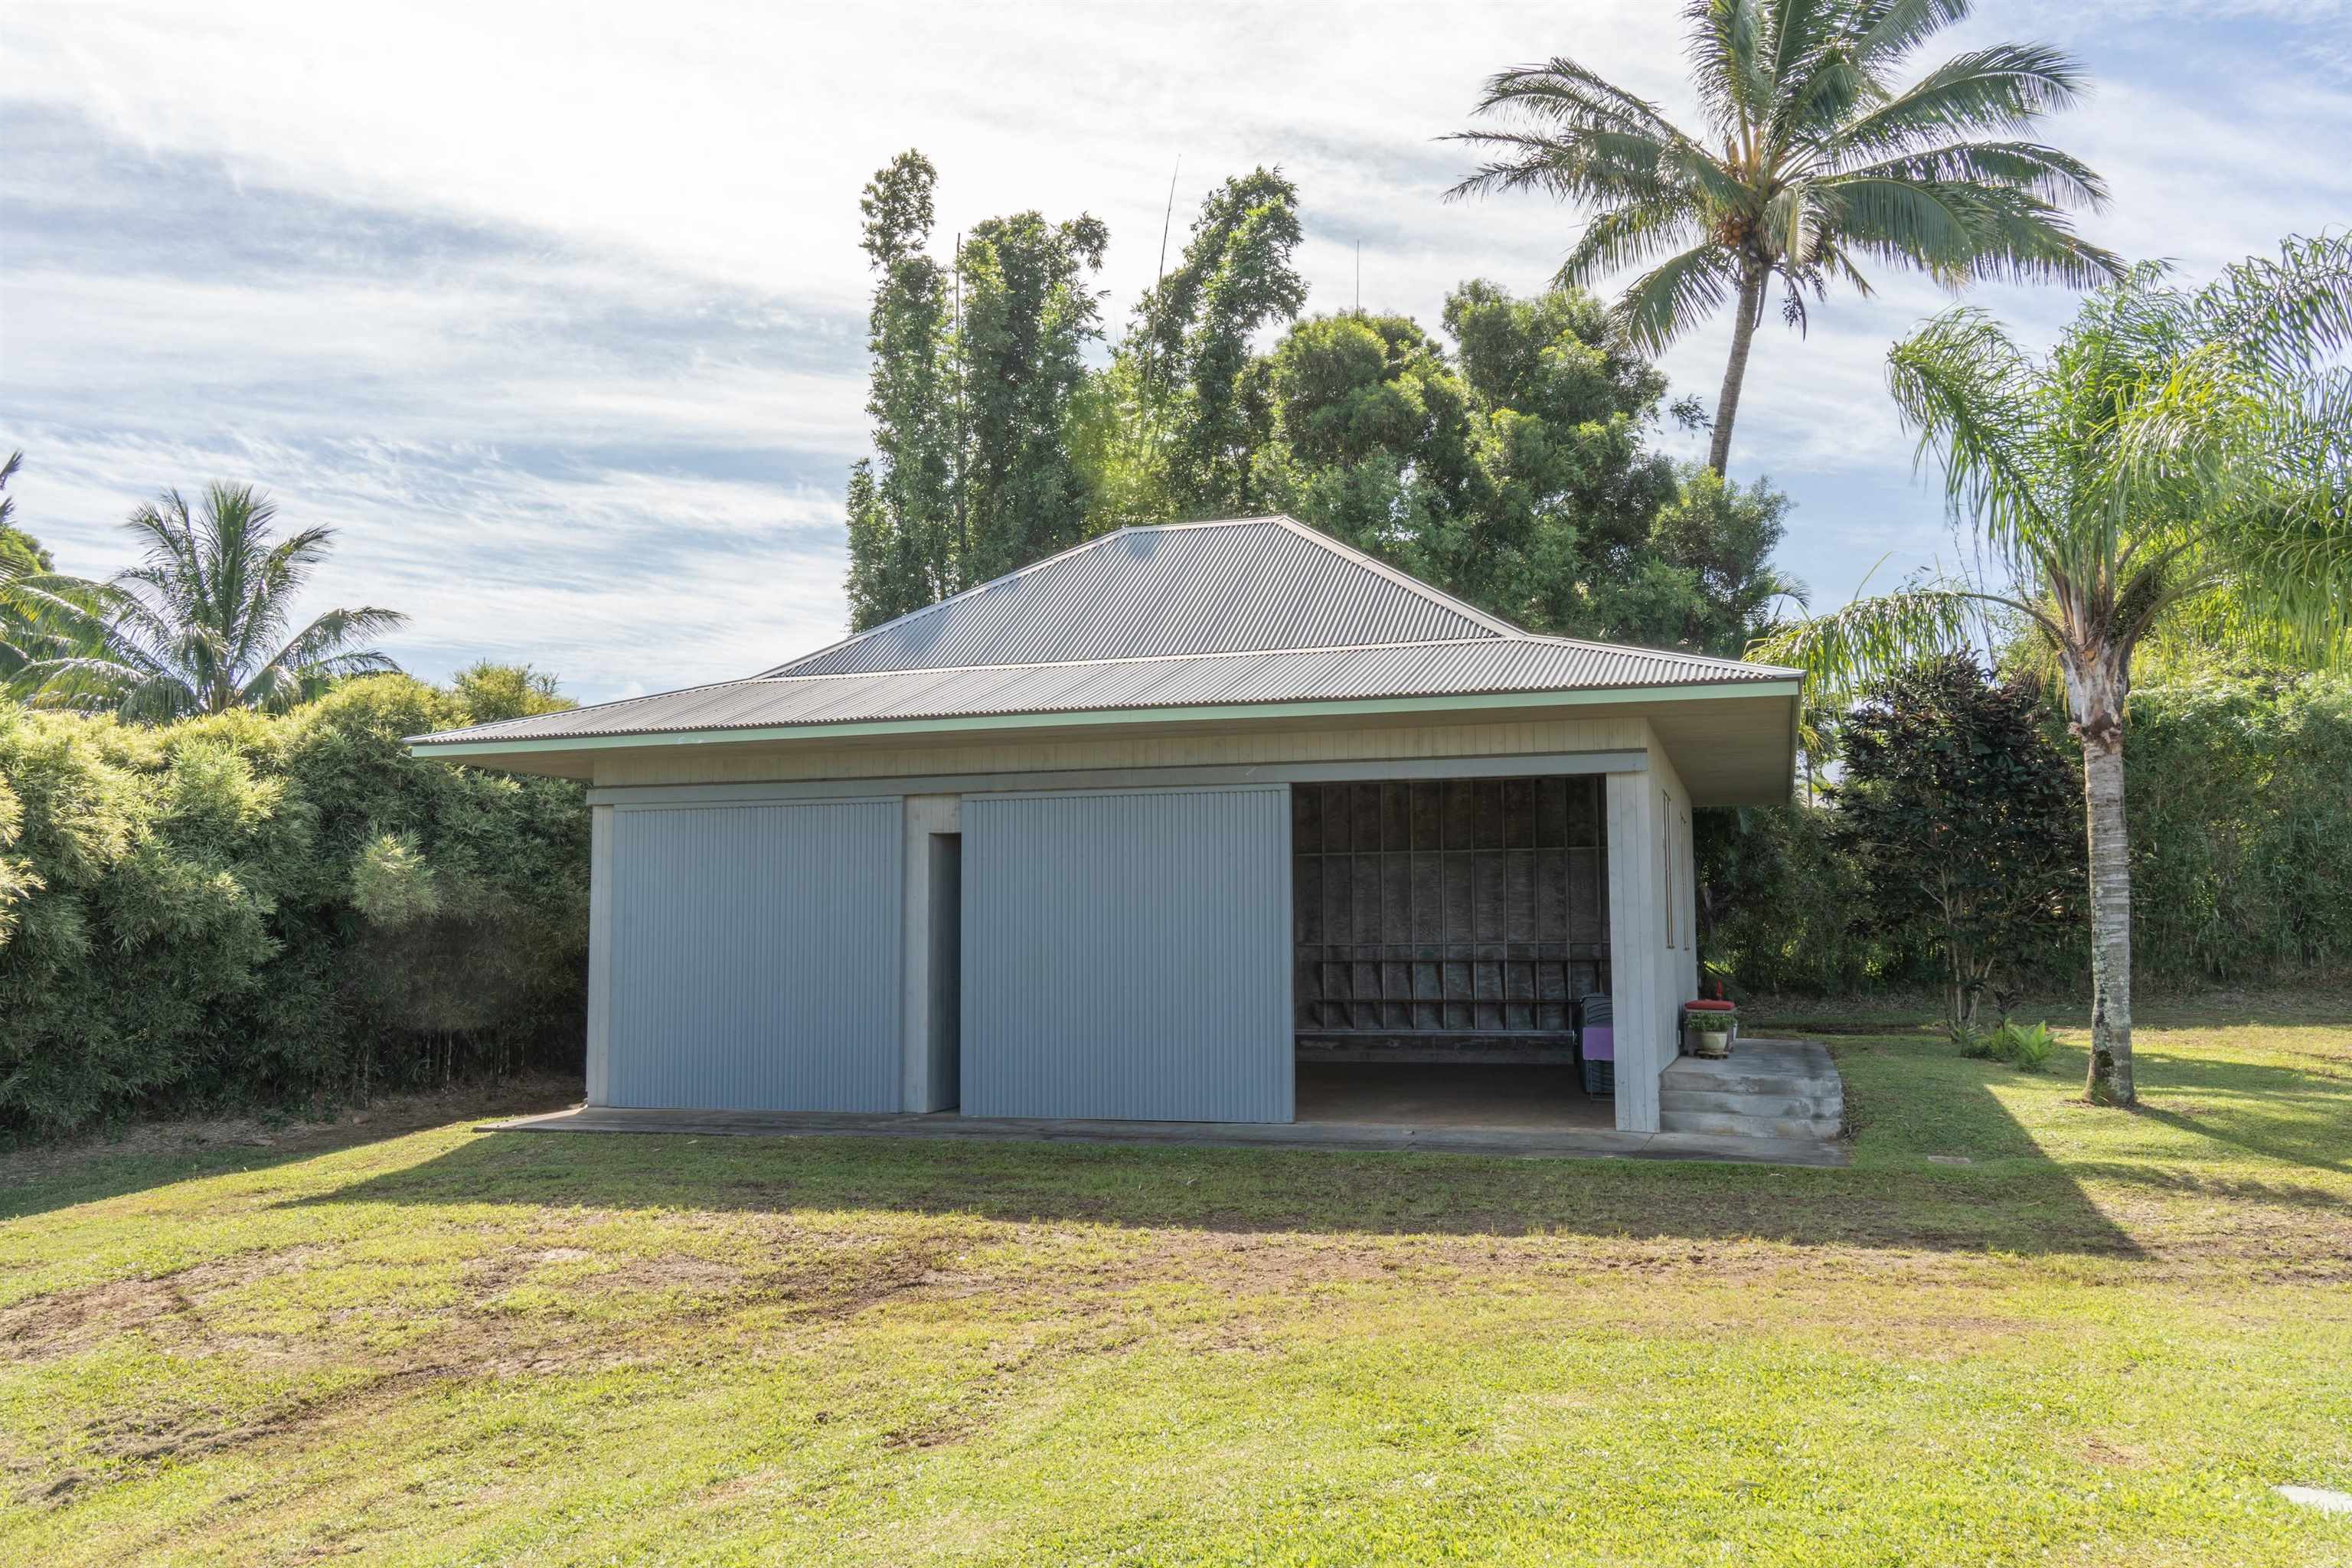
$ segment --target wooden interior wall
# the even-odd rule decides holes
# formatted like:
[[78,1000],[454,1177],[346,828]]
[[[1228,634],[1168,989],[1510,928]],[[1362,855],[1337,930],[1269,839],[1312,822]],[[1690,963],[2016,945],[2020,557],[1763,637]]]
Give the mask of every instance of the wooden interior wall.
[[1460,1046],[1476,1037],[1557,1036],[1570,1028],[1572,998],[1608,990],[1609,925],[1601,778],[1587,775],[1519,779],[1296,784],[1292,789],[1297,1029],[1301,1037],[1349,1037],[1357,1044]]

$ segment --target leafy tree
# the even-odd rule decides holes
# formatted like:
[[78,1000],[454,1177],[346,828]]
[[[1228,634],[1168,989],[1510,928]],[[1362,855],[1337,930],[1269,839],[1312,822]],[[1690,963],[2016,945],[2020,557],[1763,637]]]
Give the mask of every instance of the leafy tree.
[[1164,489],[1169,518],[1191,519],[1243,514],[1254,505],[1253,459],[1264,436],[1263,401],[1254,395],[1254,341],[1272,322],[1295,319],[1305,305],[1307,287],[1290,259],[1302,238],[1297,186],[1277,170],[1260,167],[1244,176],[1228,178],[1204,200],[1178,267],[1144,296],[1121,356],[1144,448],[1143,461]]
[[849,487],[848,521],[851,562],[847,585],[855,626],[859,630],[935,602],[961,586],[962,540],[954,496],[958,435],[954,367],[949,356],[952,315],[949,270],[923,251],[934,221],[935,169],[920,153],[909,150],[875,175],[861,197],[863,247],[877,279],[869,317],[870,388],[866,409],[872,417],[875,457],[854,464]]
[[1790,499],[1761,479],[1744,488],[1699,465],[1681,470],[1677,493],[1658,510],[1641,546],[1618,548],[1613,566],[1588,590],[1593,621],[1610,637],[1641,646],[1676,647],[1722,657],[1734,657],[1776,619],[1781,600],[1805,605],[1805,586],[1773,569],[1769,558],[1785,534]]
[[1086,287],[1086,274],[1100,269],[1108,239],[1107,226],[1091,216],[1052,226],[1034,211],[979,223],[965,242],[961,262],[966,304],[954,342],[965,410],[960,463],[965,557],[959,585],[988,579],[1082,542],[1087,535],[1086,479],[1066,440],[1066,426],[1087,374],[1084,348],[1100,335],[1097,297]]
[[2031,971],[2077,917],[2073,896],[2080,889],[2082,845],[2073,830],[2077,789],[2063,754],[2041,728],[2041,693],[2030,684],[1991,684],[1969,654],[1929,658],[1880,681],[1839,726],[1842,775],[1825,788],[1832,808],[1831,842],[1860,869],[1870,919],[1886,932],[1910,934],[1940,954],[1949,1021],[1973,1028],[1983,991]]
[[405,616],[377,607],[332,608],[289,632],[294,599],[310,570],[326,556],[333,531],[320,526],[275,538],[275,507],[247,486],[215,485],[207,489],[198,512],[175,489],[136,510],[126,525],[143,543],[142,563],[102,583],[51,574],[16,580],[12,591],[54,636],[87,651],[45,652],[19,672],[43,703],[111,709],[133,720],[162,720],[244,707],[281,710],[316,696],[341,676],[396,668],[390,658],[362,643],[405,622]]
[[1771,602],[1792,587],[1765,564],[1781,533],[1787,501],[1764,485],[1728,489],[1710,473],[1679,479],[1671,462],[1643,445],[1664,389],[1664,378],[1608,335],[1603,310],[1581,289],[1557,289],[1522,300],[1488,282],[1470,282],[1449,296],[1444,320],[1458,356],[1405,317],[1353,315],[1311,319],[1291,329],[1266,362],[1274,427],[1257,462],[1265,500],[1530,629],[1734,652],[1765,626]]
[[574,709],[577,701],[560,693],[557,675],[539,670],[528,664],[500,664],[482,659],[456,672],[451,682],[452,692],[465,711],[467,724],[479,724]]
[[1085,345],[1099,335],[1097,301],[1082,279],[1100,266],[1108,230],[1090,216],[1051,226],[1034,212],[983,221],[964,240],[953,268],[929,256],[936,169],[912,150],[877,174],[862,197],[863,244],[877,279],[869,321],[874,457],[853,465],[847,493],[851,563],[847,582],[854,626],[861,629],[911,611],[1087,536],[1087,480],[1067,437],[1087,377]]
[[2043,116],[2077,100],[2083,77],[2073,58],[2046,45],[2000,44],[1955,56],[1905,87],[1896,79],[1913,51],[1970,10],[1966,0],[1691,0],[1686,55],[1706,122],[1696,135],[1675,127],[1653,105],[1566,57],[1496,74],[1475,111],[1507,116],[1513,127],[1458,134],[1494,155],[1452,194],[1535,190],[1585,206],[1592,215],[1559,273],[1562,283],[1586,283],[1625,266],[1646,266],[1614,307],[1615,324],[1643,352],[1656,353],[1731,300],[1734,338],[1714,417],[1709,467],[1725,473],[1753,336],[1775,278],[1784,286],[1783,316],[1797,326],[1832,280],[1869,292],[1863,263],[1911,267],[1956,289],[1979,278],[2043,279],[2086,287],[2118,273],[2119,262],[2075,237],[2062,206],[2105,203],[2104,181],[2068,153],[2021,138]]
[[2173,287],[2160,267],[2142,267],[2088,302],[2051,353],[2033,358],[1980,310],[1957,310],[1934,320],[1890,352],[1890,384],[1902,416],[1942,462],[1948,500],[2009,582],[1932,578],[1790,627],[1758,645],[1759,656],[1800,665],[1830,689],[1967,640],[1975,616],[1988,604],[2030,623],[2060,668],[2084,765],[2091,891],[2092,1045],[2087,1091],[2093,1100],[2128,1105],[2136,1100],[2130,1047],[2131,874],[2125,815],[2125,708],[2137,653],[2165,632],[2237,643],[2319,665],[2352,662],[2352,375],[2335,359],[2352,340],[2352,236],[2287,240],[2277,260],[2250,258],[2200,291]]
[[[876,457],[854,468],[848,490],[855,624],[863,628],[1121,525],[1283,509],[1523,626],[1736,652],[1790,588],[1766,563],[1783,529],[1787,500],[1761,484],[1743,489],[1677,471],[1644,442],[1664,391],[1664,377],[1611,329],[1606,310],[1580,289],[1554,289],[1523,299],[1488,281],[1466,282],[1446,300],[1442,337],[1406,317],[1356,314],[1295,321],[1307,291],[1290,259],[1299,238],[1297,188],[1278,172],[1259,168],[1209,193],[1178,264],[1146,294],[1108,367],[1089,374],[1082,356],[1099,327],[1087,277],[1099,266],[1106,234],[1091,217],[1051,226],[1034,212],[980,224],[965,242],[955,279],[922,256],[931,222],[931,167],[908,153],[866,187],[867,249],[878,274],[873,321]],[[1264,330],[1294,321],[1269,353],[1252,349]]]

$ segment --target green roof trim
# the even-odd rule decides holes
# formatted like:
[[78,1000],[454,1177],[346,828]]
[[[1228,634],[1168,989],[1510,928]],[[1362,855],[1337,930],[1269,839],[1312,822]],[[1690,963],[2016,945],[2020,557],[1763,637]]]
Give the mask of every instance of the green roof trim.
[[691,745],[732,744],[830,738],[958,733],[1115,724],[1213,721],[1230,719],[1378,716],[1539,707],[1570,707],[1633,702],[1666,702],[1744,697],[1797,697],[1801,682],[1790,679],[1652,687],[1471,693],[1110,710],[1083,710],[522,739],[409,742],[410,753],[421,757],[458,758]]

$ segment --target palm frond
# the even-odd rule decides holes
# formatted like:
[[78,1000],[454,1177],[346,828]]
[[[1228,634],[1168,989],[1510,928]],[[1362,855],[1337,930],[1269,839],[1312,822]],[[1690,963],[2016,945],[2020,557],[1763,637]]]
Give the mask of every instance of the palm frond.
[[[2290,653],[2304,663],[2338,664],[2352,643],[2352,370],[2338,367],[2306,386],[2301,397],[2268,405],[2269,417],[2259,424],[2260,453],[2236,453],[2236,471],[2213,486],[2205,523],[2181,555],[2199,583],[2221,589],[2241,626],[2238,640],[2246,642],[2248,627],[2266,644],[2263,651]],[[2245,419],[2242,409],[2222,415]]]
[[2022,190],[2052,203],[2077,203],[2100,211],[2109,198],[2105,181],[2079,160],[2055,149],[2034,142],[2008,141],[1952,142],[1880,158],[1832,171],[1848,177],[1892,179],[1931,184],[1966,184]]
[[1895,64],[1935,34],[1968,17],[1971,8],[1969,0],[1863,0],[1850,8],[1849,22],[1852,29],[1849,51],[1860,68],[1874,74]]
[[163,721],[203,710],[199,694],[172,672],[100,655],[68,655],[45,658],[27,665],[19,676],[19,689],[28,705],[86,711],[110,710],[135,721]]
[[2040,117],[2074,106],[2082,97],[2085,78],[2078,61],[2064,52],[2046,44],[2002,44],[1958,55],[1931,70],[1916,83],[1841,128],[1829,139],[1832,149],[1888,153],[1936,144],[1961,132],[2013,133],[2028,129]]
[[1465,142],[1507,154],[1484,163],[1446,193],[1449,200],[1471,195],[1536,190],[1562,200],[1595,204],[1654,205],[1675,198],[1665,167],[1666,143],[1633,132],[1595,131],[1563,138],[1528,132],[1477,131],[1456,133],[1445,139]]
[[2199,325],[2210,337],[2229,342],[2274,377],[2288,381],[2352,346],[2352,231],[2336,231],[2313,237],[2293,237],[2283,243],[2279,258],[2253,258],[2231,268],[2200,296],[2194,308]]
[[1905,424],[1918,432],[1917,458],[1922,464],[1932,451],[1942,457],[1948,498],[1955,515],[1976,519],[1993,544],[2016,565],[2031,566],[2034,553],[2053,544],[2068,531],[2038,471],[2041,413],[2032,397],[2033,366],[2026,354],[1987,313],[1963,308],[1939,315],[1889,351],[1888,390]]
[[1739,290],[1738,264],[1720,247],[1703,244],[1672,258],[1635,279],[1610,313],[1613,327],[1626,341],[1645,353],[1658,353]]
[[1570,129],[1601,128],[1633,130],[1663,138],[1679,134],[1654,104],[1621,89],[1567,57],[1555,57],[1545,63],[1507,68],[1491,77],[1473,112],[1485,113],[1506,108]]
[[[353,643],[393,633],[407,623],[407,616],[386,608],[370,606],[330,610],[316,618],[289,640],[268,661],[269,665],[299,668],[328,663],[354,656]],[[383,661],[378,668],[396,668],[386,657],[367,650],[364,657]]]
[[1948,288],[1958,288],[1971,276],[1982,229],[1982,210],[1977,194],[1964,185],[1921,183],[1897,179],[1849,176],[1821,183],[1817,200],[1824,211],[1823,224],[1840,236],[1843,247],[1886,261],[1920,268]]
[[1969,272],[1977,279],[2011,282],[2056,283],[2078,289],[2095,288],[2115,281],[2129,269],[2118,255],[2084,241],[2075,235],[2070,219],[2052,205],[2022,190],[1978,189],[1977,195],[1980,243]]
[[1559,278],[1579,283],[1653,260],[1657,257],[1703,238],[1688,208],[1677,203],[1621,207],[1601,213],[1588,224],[1559,271]]
[[1743,127],[1758,126],[1769,110],[1769,83],[1762,38],[1765,25],[1761,0],[1686,0],[1684,12],[1686,26],[1686,51],[1704,115],[1717,137],[1727,142],[1738,142]]
[[1806,700],[1829,706],[1846,706],[1864,686],[1894,669],[1926,656],[1969,647],[1973,618],[1986,602],[2014,606],[2013,602],[1948,584],[1927,582],[1890,594],[1857,599],[1836,610],[1781,626],[1749,645],[1748,660],[1799,668],[1806,676]]

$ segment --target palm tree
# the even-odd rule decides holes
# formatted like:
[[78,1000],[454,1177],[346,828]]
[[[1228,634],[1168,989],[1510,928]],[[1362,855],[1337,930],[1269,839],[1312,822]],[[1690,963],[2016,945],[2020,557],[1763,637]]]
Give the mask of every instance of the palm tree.
[[1916,268],[1956,292],[1972,279],[1995,278],[2094,286],[2121,274],[2118,258],[2075,237],[2062,205],[2103,205],[2105,184],[2077,159],[2021,137],[2044,115],[2075,102],[2084,79],[2075,60],[2048,45],[2001,44],[1956,56],[1904,88],[1895,79],[1905,59],[1931,36],[1969,14],[1969,0],[1691,0],[1687,55],[1706,124],[1703,137],[1677,129],[1653,105],[1564,57],[1493,76],[1475,112],[1506,115],[1517,127],[1456,134],[1496,154],[1450,195],[1534,189],[1584,205],[1592,215],[1558,275],[1562,283],[1587,283],[1623,267],[1652,264],[1627,289],[1613,310],[1618,328],[1643,353],[1655,353],[1735,298],[1733,342],[1715,415],[1709,466],[1724,473],[1754,333],[1774,277],[1785,285],[1784,317],[1796,326],[1833,279],[1870,293],[1860,262]]
[[103,584],[54,574],[18,576],[8,584],[9,598],[49,641],[49,650],[23,666],[16,683],[37,701],[117,710],[128,718],[154,721],[247,706],[279,710],[317,695],[337,677],[398,668],[386,654],[357,645],[405,623],[404,615],[373,607],[328,610],[289,635],[294,598],[310,569],[325,557],[333,531],[319,526],[274,539],[275,507],[247,486],[209,486],[198,515],[175,489],[136,510],[125,525],[143,541],[142,561]]
[[2143,266],[2090,300],[2052,352],[2033,359],[1980,311],[1958,309],[1935,319],[1889,353],[1889,384],[1905,421],[1940,460],[1953,515],[1970,525],[1992,571],[2008,578],[1934,577],[1781,630],[1752,646],[1751,656],[1802,667],[1828,697],[1920,654],[1965,643],[1972,618],[1989,607],[2027,626],[2059,668],[2084,763],[2092,916],[2092,1041],[2086,1093],[2095,1100],[2132,1105],[2130,891],[2124,808],[2125,706],[2136,653],[2153,640],[2219,640],[2318,664],[2352,664],[2352,372],[2336,361],[2352,339],[2352,235],[2287,240],[2276,260],[2251,258],[2197,292],[2173,287],[2161,266]]
[[54,561],[36,538],[15,525],[16,498],[5,494],[6,484],[22,469],[23,453],[17,450],[0,464],[0,692],[12,692],[20,685],[19,673],[36,659],[68,649],[69,645],[50,633],[42,617],[16,590],[17,583],[54,572]]

